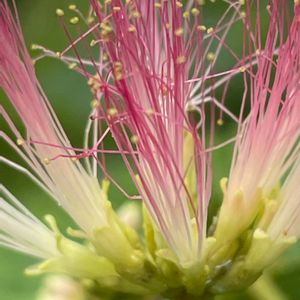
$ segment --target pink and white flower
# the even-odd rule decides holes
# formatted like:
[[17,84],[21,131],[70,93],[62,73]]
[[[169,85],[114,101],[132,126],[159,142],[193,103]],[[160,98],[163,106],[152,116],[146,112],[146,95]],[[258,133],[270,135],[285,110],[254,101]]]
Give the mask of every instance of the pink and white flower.
[[[48,260],[47,265],[51,271],[70,271],[77,258],[85,266],[74,269],[75,276],[96,280],[110,275],[114,280],[99,282],[126,290],[137,290],[141,293],[175,291],[188,295],[200,295],[208,290],[213,293],[253,283],[269,263],[283,251],[287,244],[299,236],[300,192],[297,179],[300,175],[299,139],[300,135],[300,80],[300,6],[296,1],[294,18],[290,24],[284,9],[288,1],[274,0],[268,8],[270,21],[265,45],[261,42],[259,0],[255,2],[256,20],[254,26],[251,17],[252,2],[224,0],[228,7],[214,28],[206,28],[202,22],[202,1],[179,1],[109,0],[103,4],[95,0],[91,0],[91,12],[85,23],[89,28],[74,40],[66,29],[64,10],[58,9],[58,13],[71,44],[58,55],[42,47],[34,45],[46,55],[58,57],[85,76],[93,94],[92,113],[87,128],[85,149],[73,148],[65,134],[36,78],[32,62],[25,47],[18,19],[12,16],[6,0],[0,3],[0,84],[23,123],[26,130],[25,138],[3,107],[0,112],[10,128],[15,141],[1,131],[0,135],[20,156],[28,164],[28,169],[2,156],[0,161],[26,174],[56,199],[75,221],[81,230],[72,233],[88,242],[87,248],[64,238],[56,227],[54,218],[48,217],[52,232],[31,214],[2,186],[0,190],[9,201],[0,198],[1,244]],[[144,237],[140,236],[134,228],[123,224],[113,210],[107,196],[108,183],[98,184],[97,168],[102,168],[103,174],[121,189],[120,185],[108,174],[99,153],[103,156],[107,153],[120,154],[137,188],[144,207]],[[233,158],[229,178],[221,181],[224,197],[219,214],[208,231],[208,207],[212,190],[212,152],[232,141],[228,141],[218,146],[214,145],[216,107],[221,110],[220,126],[224,113],[238,124]],[[236,117],[216,95],[225,83],[224,96],[231,77],[241,73],[244,77],[244,96],[240,103],[240,116]],[[243,54],[241,59],[228,44],[226,39],[230,29],[239,21],[244,27]],[[76,45],[93,35],[90,47],[97,47],[99,58],[92,58],[93,51],[88,51],[90,59],[80,58]],[[233,68],[220,72],[214,70],[224,48],[237,62]],[[117,150],[104,149],[103,141],[110,132],[116,144]],[[174,275],[180,274],[177,286],[168,285]],[[35,229],[43,240],[43,245],[37,245]],[[89,150],[89,135],[93,126],[93,144]],[[73,17],[70,24],[77,25],[79,18]],[[272,248],[273,252],[266,259],[264,254]],[[77,57],[67,56],[71,48]],[[79,12],[75,5],[71,5],[71,11]],[[86,169],[79,159],[85,159]],[[106,272],[98,274],[102,266]],[[246,282],[241,284],[239,274]],[[161,276],[168,282],[161,282]]]
[[257,71],[251,75],[251,88],[250,111],[245,121],[241,122],[238,130],[231,170],[227,183],[224,180],[224,200],[220,214],[219,232],[224,238],[229,240],[235,238],[249,227],[257,226],[266,231],[275,240],[286,236],[299,235],[299,190],[297,183],[299,176],[300,98],[299,68],[300,64],[300,25],[299,21],[300,7],[296,3],[295,14],[286,39],[285,25],[288,21],[282,11],[285,1],[274,1],[269,9],[271,15],[267,38],[264,48],[257,51]]

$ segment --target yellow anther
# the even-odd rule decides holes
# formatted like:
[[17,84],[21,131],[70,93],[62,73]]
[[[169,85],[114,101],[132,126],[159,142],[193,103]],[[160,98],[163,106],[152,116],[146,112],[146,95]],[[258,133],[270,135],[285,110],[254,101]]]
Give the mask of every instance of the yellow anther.
[[77,6],[75,4],[71,4],[68,6],[69,10],[73,10],[73,11],[77,9]]
[[175,30],[175,35],[178,36],[182,36],[184,32],[183,28],[181,27]]
[[241,11],[240,14],[241,17],[244,18],[246,17],[246,12],[245,11]]
[[45,158],[44,157],[43,162],[45,165],[49,165],[50,163],[50,159],[49,158]]
[[137,135],[133,135],[133,137],[132,135],[130,139],[132,143],[137,144],[139,140],[139,137]]
[[185,11],[184,13],[183,11],[183,18],[188,19],[190,15],[190,12],[189,11]]
[[220,118],[220,119],[217,120],[217,124],[220,126],[222,126],[224,124],[224,120]]
[[36,44],[31,44],[31,50],[36,50],[40,49],[40,46]]
[[113,30],[111,26],[110,26],[106,23],[102,22],[100,25],[100,28],[106,31],[107,32],[112,32]]
[[22,146],[24,144],[24,140],[20,138],[18,138],[16,142],[18,146]]
[[101,33],[102,39],[105,41],[109,41],[109,32],[105,30],[102,30]]
[[75,63],[70,63],[68,66],[69,70],[70,68],[71,70],[76,68],[77,66],[77,64]]
[[71,22],[69,23],[74,25],[78,23],[79,22],[79,18],[76,16],[74,17],[72,17],[69,22]]
[[161,3],[155,2],[154,5],[156,8],[161,8]]
[[100,104],[99,100],[95,99],[94,98],[91,102],[91,108],[95,109],[96,108],[100,106]]
[[92,41],[91,39],[90,46],[93,47],[97,44],[97,41],[93,39]]
[[118,61],[114,62],[115,71],[116,70],[122,70],[123,66],[121,62]]
[[128,32],[135,32],[136,30],[135,26],[131,25],[128,27]]
[[88,24],[90,24],[94,22],[95,18],[93,16],[89,16],[87,19]]
[[205,0],[198,0],[199,5],[205,5]]
[[113,29],[109,24],[103,22],[103,23],[100,24],[100,28],[102,29],[101,32],[102,38],[107,41],[108,40],[109,40],[110,33],[114,30]]
[[214,27],[209,27],[207,30],[208,35],[209,34],[212,33],[214,29],[212,28]]
[[146,110],[145,113],[147,116],[152,116],[154,114],[154,110],[150,108]]
[[199,9],[195,8],[192,8],[191,12],[194,16],[198,16],[200,13]]
[[137,11],[136,10],[132,12],[132,16],[136,18],[138,18],[142,15]]
[[61,52],[58,51],[54,54],[58,57],[61,57]]
[[215,58],[215,54],[212,52],[208,52],[207,56],[207,60],[209,61],[213,61]]
[[176,1],[176,6],[180,8],[184,7],[183,6],[183,5],[180,1]]
[[205,32],[207,29],[205,25],[198,25],[197,28],[199,31]]
[[186,57],[183,55],[177,57],[176,62],[178,64],[182,64],[186,62]]
[[113,116],[117,115],[118,112],[116,108],[109,108],[107,111],[107,112],[109,116]]
[[87,84],[91,87],[89,88],[93,91],[91,92],[96,92],[100,87],[101,89],[101,80],[98,74],[94,76],[89,78],[87,82]]
[[115,72],[114,76],[117,81],[121,80],[123,77],[122,72],[116,71],[118,72]]
[[64,16],[64,11],[62,9],[58,8],[56,10],[56,15],[60,17]]
[[113,11],[117,12],[121,10],[121,7],[117,6],[114,6],[113,9]]
[[246,67],[244,66],[243,66],[239,68],[240,72],[244,73],[246,71]]
[[104,52],[103,54],[102,52],[102,59],[103,61],[107,61],[108,59],[108,54]]

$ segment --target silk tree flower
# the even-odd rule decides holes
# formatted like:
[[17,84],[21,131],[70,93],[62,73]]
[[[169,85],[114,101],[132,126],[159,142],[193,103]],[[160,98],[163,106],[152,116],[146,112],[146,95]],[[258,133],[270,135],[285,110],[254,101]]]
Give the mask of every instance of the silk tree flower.
[[[287,1],[275,0],[268,6],[269,26],[266,41],[261,41],[259,2],[255,4],[241,1],[224,1],[228,6],[215,27],[207,28],[203,23],[204,1],[154,1],[132,0],[90,1],[91,9],[87,19],[73,4],[68,7],[73,14],[70,23],[79,27],[80,17],[88,28],[74,40],[68,31],[65,20],[65,13],[61,8],[56,10],[71,44],[59,54],[37,45],[32,48],[43,50],[42,54],[58,58],[86,77],[94,97],[84,149],[72,147],[36,78],[32,62],[25,47],[18,18],[13,16],[6,0],[0,3],[0,84],[24,124],[26,136],[22,135],[3,107],[0,113],[8,125],[14,138],[1,131],[1,136],[27,164],[26,168],[4,157],[0,158],[2,162],[24,173],[51,195],[74,220],[79,230],[67,230],[71,238],[66,238],[59,230],[54,217],[46,215],[47,226],[31,214],[5,187],[1,186],[0,211],[1,226],[0,244],[37,257],[44,261],[39,265],[27,270],[32,274],[47,272],[65,273],[87,284],[86,290],[96,296],[131,295],[159,295],[172,299],[211,299],[216,294],[246,288],[288,247],[296,241],[299,235],[299,190],[297,180],[300,170],[298,113],[299,109],[299,26],[300,8],[296,1],[293,20],[289,25],[286,11]],[[208,207],[212,190],[212,154],[219,146],[213,145],[217,108],[238,123],[231,169],[228,179],[221,180],[224,199],[214,223],[208,226]],[[116,153],[121,156],[138,191],[143,207],[143,213],[129,205],[118,214],[114,211],[108,198],[109,180],[122,189],[108,173],[103,162],[104,153]],[[240,105],[240,118],[236,117],[215,94],[228,80],[243,73],[245,93]],[[240,23],[244,26],[243,54],[242,59],[231,49],[226,40],[231,28]],[[238,61],[231,69],[216,73],[215,68],[221,52],[226,50]],[[92,36],[88,49],[89,59],[81,57],[77,45]],[[118,150],[104,149],[103,141],[110,132]],[[125,220],[143,214],[143,234],[135,221]],[[96,168],[101,168],[105,178],[100,185]],[[254,26],[251,17],[252,11],[257,14]],[[70,49],[76,53],[75,58],[68,55]],[[75,242],[72,238],[80,238],[83,243]],[[89,141],[91,127],[93,140]],[[222,124],[222,118],[216,122]]]
[[[295,18],[290,26],[288,38],[284,41],[283,25],[285,21],[284,15],[280,13],[281,1],[274,1],[272,8],[272,15],[268,35],[263,53],[258,56],[257,71],[252,80],[253,90],[251,94],[251,107],[250,112],[246,120],[240,123],[229,179],[222,180],[222,186],[224,190],[224,202],[221,209],[219,221],[220,231],[228,233],[222,237],[226,240],[232,240],[248,228],[253,226],[262,230],[274,241],[281,241],[291,236],[297,235],[298,215],[298,192],[295,186],[299,172],[299,147],[298,143],[300,130],[298,113],[300,108],[299,95],[299,23],[298,19],[299,11],[299,5],[295,9]],[[234,213],[238,208],[239,214]],[[271,75],[274,70],[274,79]]]
[[[28,54],[19,28],[13,19],[6,1],[1,3],[1,16],[0,23],[1,33],[0,37],[2,46],[0,51],[1,85],[21,118],[27,131],[27,138],[22,136],[3,108],[1,109],[2,115],[7,122],[15,136],[16,142],[10,139],[5,133],[1,133],[2,138],[21,156],[32,170],[30,177],[55,198],[59,203],[70,215],[82,230],[81,235],[89,237],[89,240],[93,240],[99,254],[95,262],[100,268],[102,259],[104,268],[108,267],[109,273],[114,270],[114,266],[100,255],[105,254],[118,264],[120,268],[127,268],[127,264],[138,264],[132,244],[135,239],[134,234],[130,235],[130,231],[120,224],[107,199],[105,184],[101,187],[94,176],[86,172],[78,160],[64,159],[50,160],[59,155],[73,155],[70,144],[52,110],[36,79],[31,60]],[[6,189],[2,188],[4,192],[11,200],[12,206],[2,200],[1,211],[1,221],[3,232],[1,236],[1,242],[5,245],[24,251],[30,254],[35,254],[35,249],[30,249],[30,244],[34,246],[39,238],[39,230],[44,238],[46,243],[51,245],[44,255],[40,253],[39,257],[49,257],[50,249],[63,247],[64,241],[55,226],[50,215],[47,219],[55,230],[58,241],[56,248],[53,242],[54,234],[50,234],[44,227],[15,200]],[[120,260],[119,254],[111,250],[108,244],[110,239],[115,240],[116,246],[129,260],[123,266]],[[28,234],[26,239],[16,239],[18,230],[23,225],[28,224]],[[30,171],[2,157],[2,161],[24,172],[28,173]],[[67,243],[66,247],[74,245],[74,251],[89,256],[87,249],[82,250],[80,245],[76,251],[75,245]],[[37,223],[37,229],[34,234],[33,222]],[[68,249],[55,249],[63,252]],[[100,238],[106,236],[104,243]]]
[[[161,250],[160,254],[174,260],[182,265],[192,264],[200,259],[203,239],[206,229],[207,205],[210,194],[210,183],[209,158],[201,153],[203,146],[196,132],[195,124],[191,124],[183,110],[188,103],[190,87],[185,84],[189,70],[192,70],[193,59],[187,60],[189,56],[199,58],[193,43],[193,39],[201,40],[203,33],[195,28],[191,28],[190,41],[184,42],[184,22],[182,16],[182,7],[176,3],[162,3],[160,7],[153,3],[139,2],[125,6],[119,1],[112,2],[112,17],[107,23],[98,2],[92,2],[98,19],[113,31],[114,38],[107,36],[113,33],[101,33],[108,39],[105,46],[114,72],[116,92],[104,91],[105,110],[114,112],[107,121],[121,154],[128,152],[132,161],[123,156],[148,211],[157,227],[158,233],[163,239],[155,236],[157,245]],[[190,173],[198,184],[194,187],[185,182],[185,174]],[[131,19],[130,15],[136,8],[140,13],[140,17]],[[202,71],[204,62],[200,62],[195,71]],[[162,252],[168,248],[172,249],[172,253]],[[194,18],[197,19],[198,11],[194,11]],[[168,28],[172,22],[173,32]],[[171,8],[172,16],[167,15]],[[156,18],[160,18],[158,26]],[[195,153],[188,151],[193,148]],[[157,13],[158,8],[161,12]]]

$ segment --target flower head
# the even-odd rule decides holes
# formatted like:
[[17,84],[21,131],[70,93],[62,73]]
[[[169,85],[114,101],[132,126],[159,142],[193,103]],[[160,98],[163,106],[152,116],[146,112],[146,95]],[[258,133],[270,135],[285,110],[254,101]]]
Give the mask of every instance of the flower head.
[[1,29],[0,41],[2,46],[0,52],[1,85],[23,122],[27,130],[27,139],[23,138],[4,110],[2,114],[10,126],[17,142],[8,141],[15,149],[18,145],[22,150],[17,150],[24,158],[29,166],[38,176],[41,183],[59,202],[70,214],[78,224],[89,233],[96,227],[106,225],[107,221],[103,208],[104,196],[92,177],[88,175],[78,162],[70,160],[54,159],[57,155],[72,155],[70,143],[57,120],[36,78],[32,63],[25,46],[22,35],[9,10],[5,1],[1,6],[0,31]]
[[[115,239],[130,261],[132,256],[132,246],[123,230],[122,225],[117,220],[117,216],[113,213],[110,203],[107,198],[106,188],[107,184],[100,186],[96,177],[87,171],[76,157],[75,153],[41,88],[36,78],[32,62],[26,49],[18,23],[14,20],[6,1],[0,3],[0,41],[3,46],[0,50],[0,83],[20,117],[27,131],[27,138],[23,137],[3,108],[1,108],[1,113],[15,137],[16,143],[1,131],[1,136],[25,161],[32,172],[5,158],[1,161],[26,174],[58,201],[58,202],[75,221],[83,232],[81,235],[87,237],[95,243],[100,255],[104,253],[114,260],[119,261],[119,255],[110,249],[106,244],[110,238]],[[101,236],[106,236],[104,244],[101,240]],[[3,243],[11,247],[11,243]],[[23,215],[19,214],[17,215],[21,219]],[[110,230],[110,235],[105,231]],[[7,217],[3,213],[3,218]],[[117,235],[112,234],[112,230]]]
[[[15,137],[16,142],[1,131],[1,136],[24,159],[31,171],[3,157],[1,161],[26,174],[54,197],[77,223],[79,230],[68,230],[71,236],[84,240],[84,245],[65,238],[59,230],[53,216],[46,217],[50,230],[27,211],[6,189],[1,188],[10,203],[0,199],[0,217],[2,221],[0,243],[47,260],[28,272],[37,273],[45,271],[66,273],[93,282],[93,291],[104,290],[143,295],[163,294],[169,297],[198,297],[248,287],[295,239],[299,232],[296,226],[299,221],[299,193],[297,179],[300,169],[298,112],[299,114],[299,6],[296,2],[293,22],[289,24],[285,13],[280,12],[287,2],[283,0],[274,0],[268,8],[270,22],[265,44],[261,40],[259,6],[241,1],[225,1],[227,8],[216,25],[207,29],[203,23],[203,1],[129,1],[114,0],[102,2],[90,0],[91,10],[86,20],[74,4],[68,8],[79,15],[70,19],[71,24],[77,26],[82,17],[89,28],[73,40],[67,29],[64,10],[56,10],[71,44],[58,55],[40,46],[34,45],[46,55],[58,57],[72,68],[85,76],[93,94],[92,109],[86,132],[85,149],[74,148],[68,140],[37,80],[31,60],[25,47],[18,20],[12,16],[5,0],[0,5],[0,83],[26,128],[27,137],[23,137],[5,110],[1,107],[1,113]],[[216,108],[221,110],[221,118],[216,122],[222,126],[224,113],[238,124],[231,170],[228,178],[221,181],[224,199],[219,212],[208,229],[208,207],[212,190],[212,151],[222,146],[214,145]],[[138,222],[122,222],[128,215],[136,216],[136,208],[127,215],[129,205],[116,215],[108,198],[109,180],[122,189],[107,171],[104,162],[105,153],[116,153],[121,155],[143,203],[143,236],[138,231]],[[228,83],[232,77],[242,73],[245,85],[244,96],[240,104],[240,116],[236,117],[224,103]],[[243,54],[241,59],[226,41],[229,31],[238,22],[244,27]],[[216,65],[224,48],[236,61],[236,65],[227,71],[216,72]],[[77,45],[93,35],[88,49],[89,59],[80,57]],[[110,132],[118,150],[104,149],[104,141]],[[98,182],[97,168],[102,170],[105,178],[101,186]],[[33,234],[35,226],[43,240],[43,245],[37,245],[37,236]],[[222,100],[218,100],[218,94],[225,83]],[[256,13],[256,24],[252,23],[252,8]],[[92,143],[89,139],[92,126],[94,130]],[[67,54],[71,49],[76,53],[74,58]],[[30,235],[24,239],[23,232]],[[86,167],[80,162],[85,159]]]
[[[272,238],[276,239],[286,236],[290,236],[297,222],[298,210],[297,198],[298,190],[294,185],[299,171],[299,136],[300,132],[299,113],[300,106],[299,95],[299,48],[300,44],[299,35],[299,6],[295,6],[295,17],[289,28],[288,36],[285,40],[284,25],[287,21],[281,11],[282,1],[275,1],[270,9],[271,16],[267,39],[264,47],[257,56],[257,72],[252,75],[252,79],[250,111],[246,119],[239,126],[231,170],[225,192],[223,205],[220,217],[225,223],[219,226],[224,226],[229,230],[226,238],[230,240],[233,236],[239,234],[253,223],[261,219],[257,226],[271,234]],[[290,214],[283,208],[290,204]],[[286,222],[278,221],[285,216]],[[240,213],[234,216],[236,209]]]
[[[200,258],[202,242],[205,235],[207,207],[210,194],[210,183],[209,158],[202,150],[203,146],[197,133],[196,123],[189,119],[186,112],[195,83],[187,84],[191,72],[198,74],[205,72],[206,61],[201,55],[205,49],[201,44],[203,32],[196,27],[201,22],[199,8],[193,7],[192,25],[182,17],[184,4],[174,1],[161,3],[136,1],[124,4],[120,1],[113,1],[103,10],[97,1],[93,1],[93,6],[100,24],[100,43],[104,45],[102,49],[108,56],[109,60],[106,67],[111,75],[108,82],[101,76],[102,94],[104,104],[102,110],[114,138],[149,213],[155,222],[158,231],[181,262],[192,262]],[[195,186],[186,180],[191,171]],[[158,244],[158,248],[164,248],[168,246]],[[115,89],[110,88],[109,84],[113,84]],[[198,66],[193,66],[198,59]],[[196,41],[200,41],[196,48]],[[187,7],[192,6],[192,1]]]

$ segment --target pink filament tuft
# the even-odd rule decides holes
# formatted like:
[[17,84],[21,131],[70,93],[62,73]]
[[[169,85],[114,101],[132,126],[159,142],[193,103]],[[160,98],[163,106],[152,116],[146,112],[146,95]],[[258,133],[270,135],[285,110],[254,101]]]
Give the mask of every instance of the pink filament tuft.
[[[187,83],[191,70],[196,69],[198,73],[205,72],[202,51],[203,32],[195,29],[200,22],[200,16],[195,18],[193,27],[188,27],[182,16],[182,8],[177,5],[175,1],[162,2],[157,8],[154,1],[135,1],[126,5],[122,1],[114,0],[105,9],[105,14],[97,1],[91,1],[100,24],[106,23],[112,28],[111,35],[101,45],[109,55],[110,71],[113,76],[117,93],[111,93],[108,88],[103,93],[108,123],[115,141],[148,209],[164,237],[178,255],[182,248],[187,252],[182,255],[199,255],[201,246],[201,242],[206,230],[207,209],[211,186],[210,157],[204,151],[205,136],[201,142],[197,132],[196,122],[189,118],[186,111],[193,82]],[[198,201],[194,201],[185,183],[186,168],[183,161],[184,137],[187,132],[193,136],[195,148],[191,163],[196,163],[197,177]],[[197,231],[195,245],[193,242],[195,235],[191,224],[193,219],[196,223]],[[109,114],[109,109],[114,109],[114,115]],[[125,153],[131,153],[131,161]],[[204,121],[202,131],[205,131]],[[192,65],[196,62],[197,66]]]
[[[26,49],[19,24],[14,18],[10,11],[7,1],[1,1],[0,6],[0,85],[7,95],[23,122],[27,131],[28,140],[21,140],[21,150],[16,150],[26,161],[41,182],[81,227],[90,234],[95,226],[101,226],[107,222],[102,206],[102,192],[96,181],[90,177],[79,162],[73,162],[69,157],[75,156],[73,149],[70,144],[36,78],[31,59]],[[7,115],[4,110],[2,114],[17,137],[21,138],[20,134]],[[50,162],[55,156],[68,157],[67,158]],[[8,139],[4,137],[15,150],[16,146]]]

